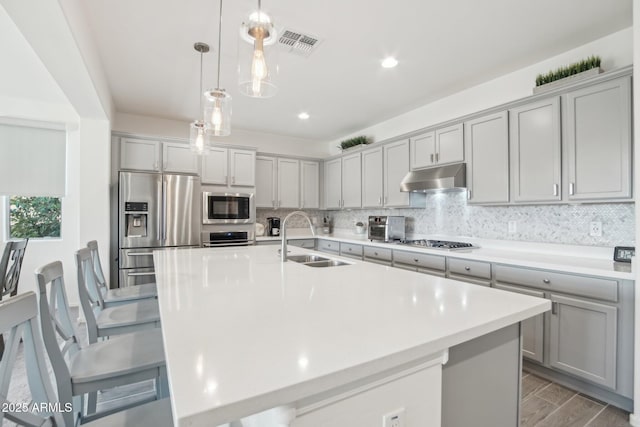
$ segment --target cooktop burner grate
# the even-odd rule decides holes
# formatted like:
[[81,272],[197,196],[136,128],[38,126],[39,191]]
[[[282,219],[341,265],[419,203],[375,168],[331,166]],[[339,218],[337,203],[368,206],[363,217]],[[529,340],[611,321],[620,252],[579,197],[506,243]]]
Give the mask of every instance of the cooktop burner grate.
[[423,247],[428,248],[450,250],[463,249],[467,249],[478,248],[470,243],[465,242],[461,242],[438,240],[433,240],[420,239],[416,240],[404,240],[400,241],[400,244]]

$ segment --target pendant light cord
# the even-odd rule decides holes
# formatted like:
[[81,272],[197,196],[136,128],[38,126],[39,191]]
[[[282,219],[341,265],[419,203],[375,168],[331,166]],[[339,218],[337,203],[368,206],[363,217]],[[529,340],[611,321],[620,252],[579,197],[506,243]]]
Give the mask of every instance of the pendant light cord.
[[202,104],[203,92],[203,53],[204,52],[200,51],[200,82],[199,101],[200,111],[203,111],[203,120],[204,118],[204,112]]
[[219,90],[220,86],[220,74],[221,52],[221,34],[222,16],[222,12],[223,0],[220,0],[219,30],[219,36],[218,57],[218,62],[217,83],[217,87]]

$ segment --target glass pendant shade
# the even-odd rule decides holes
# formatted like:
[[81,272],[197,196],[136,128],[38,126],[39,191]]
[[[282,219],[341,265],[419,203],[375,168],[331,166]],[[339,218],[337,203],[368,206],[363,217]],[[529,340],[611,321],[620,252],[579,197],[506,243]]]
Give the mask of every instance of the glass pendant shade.
[[211,135],[207,130],[204,122],[200,120],[196,120],[190,124],[190,133],[189,144],[191,151],[199,155],[206,154],[209,152],[211,141]]
[[208,133],[213,136],[228,136],[231,132],[231,96],[222,89],[213,89],[205,92],[205,102],[204,115],[206,121],[205,126]]
[[252,97],[265,98],[273,96],[277,93],[277,79],[279,71],[277,50],[277,32],[268,15],[261,11],[252,13],[242,24],[240,28],[240,36],[238,44],[238,65],[239,89],[242,94]]

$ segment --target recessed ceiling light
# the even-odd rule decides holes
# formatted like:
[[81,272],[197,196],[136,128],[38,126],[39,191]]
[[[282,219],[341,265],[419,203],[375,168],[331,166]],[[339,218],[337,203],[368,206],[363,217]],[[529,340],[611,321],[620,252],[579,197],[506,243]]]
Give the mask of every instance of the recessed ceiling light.
[[383,68],[392,68],[398,65],[398,61],[393,57],[388,57],[384,59],[381,64]]
[[302,112],[298,114],[298,118],[302,120],[306,120],[309,119],[310,115],[306,112]]

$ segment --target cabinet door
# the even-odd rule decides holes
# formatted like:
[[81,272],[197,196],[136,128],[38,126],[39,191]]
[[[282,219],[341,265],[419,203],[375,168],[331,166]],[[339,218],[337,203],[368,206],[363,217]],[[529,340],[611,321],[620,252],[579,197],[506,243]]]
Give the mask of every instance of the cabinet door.
[[[522,352],[524,357],[543,364],[544,329],[544,314],[540,314],[521,322],[522,346]],[[544,292],[500,284],[496,284],[494,288],[541,298],[544,298]]]
[[537,102],[510,110],[509,116],[510,128],[511,172],[512,196],[514,202],[557,201],[561,200],[561,145],[560,122],[560,100],[558,96],[550,99]]
[[324,181],[325,203],[325,208],[330,209],[338,209],[341,207],[342,197],[341,189],[342,181],[342,158],[332,160],[324,162]]
[[314,161],[300,161],[301,169],[301,208],[316,209],[320,207],[319,186],[319,163]]
[[378,208],[382,207],[383,187],[383,152],[382,147],[372,149],[362,152],[362,208]]
[[361,171],[361,153],[356,153],[348,156],[344,156],[342,160],[342,207],[347,208],[358,208],[362,206],[361,195],[362,188],[361,183],[362,176]]
[[122,138],[120,146],[120,169],[125,169],[151,171],[161,171],[160,158],[161,143],[158,141],[154,141],[126,138]]
[[202,169],[201,180],[203,184],[228,185],[228,151],[226,148],[216,147],[211,147],[208,154],[202,156]]
[[566,122],[568,183],[568,200],[631,198],[631,89],[630,76],[620,79],[592,86],[567,94],[567,118]]
[[383,148],[384,158],[384,193],[383,202],[385,207],[405,207],[409,206],[409,193],[400,191],[400,183],[409,171],[409,141],[405,140],[385,145]]
[[435,132],[431,131],[421,135],[416,136],[410,139],[410,153],[411,168],[412,170],[432,166],[436,163],[435,156]]
[[255,151],[246,150],[230,149],[229,152],[229,165],[230,185],[235,186],[247,186],[251,187],[255,186]]
[[277,207],[286,208],[300,208],[300,191],[299,168],[299,160],[279,158],[277,160],[277,169],[278,181],[277,185],[278,203]]
[[610,306],[576,298],[571,298],[552,294],[551,298],[553,306],[550,318],[550,365],[555,368],[615,390],[616,382],[617,308]]
[[467,182],[469,203],[473,204],[488,203],[505,203],[509,201],[509,167],[508,124],[507,111],[475,119],[465,123],[465,133],[467,160]]
[[272,157],[256,156],[256,190],[255,199],[256,207],[261,208],[275,208],[277,195],[276,190],[277,182],[276,163],[276,159]]
[[436,148],[435,155],[435,160],[438,165],[458,162],[462,162],[464,158],[463,124],[461,123],[456,125],[436,130],[435,135]]
[[163,145],[163,170],[166,172],[191,173],[196,174],[198,173],[198,164],[199,156],[193,152],[191,150],[188,144],[178,143],[169,143],[165,142]]

